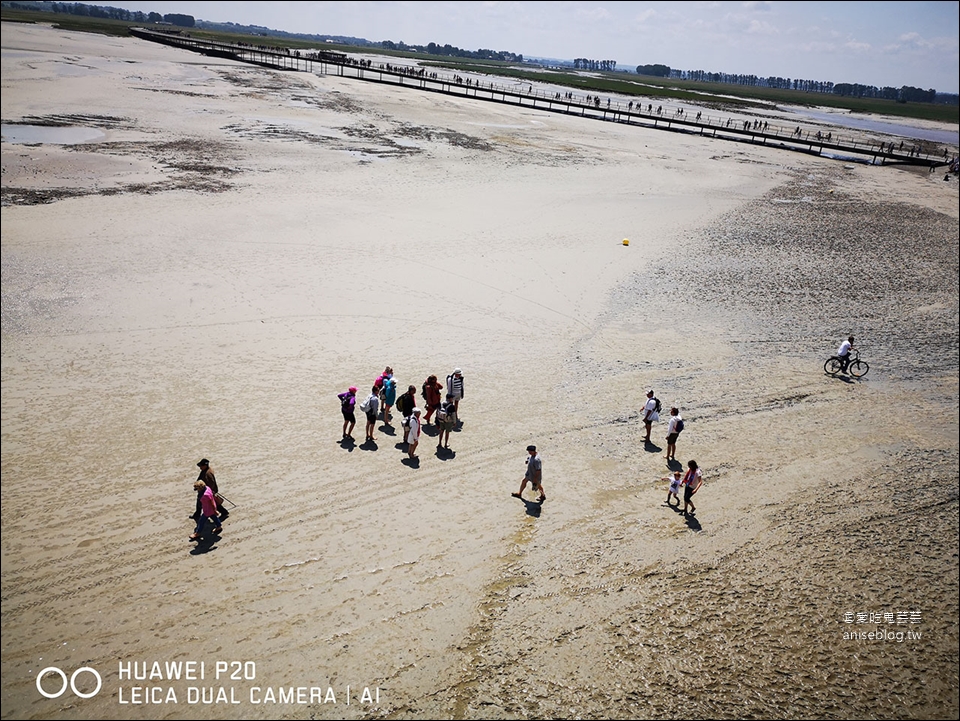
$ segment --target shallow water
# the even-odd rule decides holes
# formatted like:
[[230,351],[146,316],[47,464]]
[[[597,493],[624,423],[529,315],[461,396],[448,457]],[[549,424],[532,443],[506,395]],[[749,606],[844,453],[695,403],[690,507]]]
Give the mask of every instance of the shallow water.
[[51,144],[70,145],[103,140],[107,136],[101,131],[93,128],[74,126],[46,126],[11,124],[2,124],[2,141],[17,144]]
[[915,127],[907,125],[883,122],[864,117],[849,114],[822,112],[807,109],[794,108],[790,109],[798,115],[839,126],[893,135],[908,139],[925,140],[933,142],[956,145],[960,143],[960,133],[957,132]]

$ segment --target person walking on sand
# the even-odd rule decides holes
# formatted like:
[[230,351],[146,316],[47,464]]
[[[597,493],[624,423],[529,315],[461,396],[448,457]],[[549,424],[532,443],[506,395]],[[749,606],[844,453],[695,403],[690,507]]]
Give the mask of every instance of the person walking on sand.
[[445,449],[449,450],[449,435],[455,426],[456,422],[456,412],[454,400],[452,394],[447,394],[446,399],[440,406],[437,411],[437,425],[439,429],[437,450]]
[[408,422],[406,438],[408,446],[408,457],[412,460],[417,458],[416,452],[419,441],[421,429],[421,409],[414,407]]
[[[224,521],[229,516],[229,512],[225,507],[219,493],[218,484],[208,459],[202,458],[196,465],[200,470],[196,481],[202,481],[207,487],[211,488],[219,515]],[[196,520],[200,520],[202,512],[202,492],[198,492],[195,513],[190,517]]]
[[222,531],[222,525],[220,519],[217,514],[217,507],[213,489],[209,487],[202,481],[199,480],[194,483],[194,488],[200,496],[202,511],[194,533],[190,536],[190,540],[199,540],[203,533],[208,520],[212,519],[216,525],[213,533],[219,535]]
[[539,492],[538,502],[542,503],[546,498],[542,485],[542,461],[538,453],[535,445],[527,446],[528,457],[526,461],[527,466],[525,474],[522,480],[519,492],[511,494],[514,497],[522,499],[522,493],[529,482],[532,489]]
[[681,484],[685,486],[684,495],[684,508],[683,513],[687,515],[689,506],[691,515],[695,514],[696,509],[693,503],[692,498],[699,489],[703,482],[702,473],[694,459],[688,462],[688,469]]
[[372,386],[370,395],[360,404],[360,410],[365,413],[366,419],[365,436],[365,440],[369,442],[374,441],[374,432],[379,406],[379,399],[377,386]]
[[351,386],[346,392],[338,394],[341,404],[341,411],[344,419],[343,428],[343,439],[349,438],[353,438],[352,434],[356,421],[355,413],[356,397],[357,387]]
[[383,416],[384,424],[391,425],[392,416],[390,410],[396,401],[396,380],[391,376],[383,379],[381,400],[383,407]]
[[443,399],[442,393],[443,389],[438,380],[436,375],[430,375],[426,380],[422,387],[422,393],[426,406],[424,420],[428,426],[431,422],[431,417],[434,412],[438,410]]
[[459,406],[459,402],[464,398],[464,379],[460,368],[455,368],[453,372],[447,376],[446,383],[447,393],[453,396],[456,411],[458,416]]
[[644,406],[642,414],[642,418],[645,428],[645,434],[644,443],[649,445],[651,441],[650,436],[652,428],[652,423],[659,420],[659,402],[655,397],[652,389],[647,392],[647,400]]
[[666,460],[675,460],[676,444],[678,437],[684,426],[684,422],[677,407],[672,407],[670,411],[670,418],[666,435],[667,447]]
[[681,470],[678,469],[674,471],[672,476],[665,477],[660,480],[665,481],[670,481],[666,503],[667,505],[671,505],[670,502],[671,495],[676,501],[677,508],[679,505],[679,489],[683,481]]

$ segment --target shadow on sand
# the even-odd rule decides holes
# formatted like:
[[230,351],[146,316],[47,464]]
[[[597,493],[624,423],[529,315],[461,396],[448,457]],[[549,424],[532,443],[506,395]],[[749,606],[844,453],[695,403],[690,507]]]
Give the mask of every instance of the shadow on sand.
[[683,517],[683,519],[688,528],[696,532],[699,532],[703,530],[701,525],[693,513],[684,513],[682,503],[674,504],[666,501],[665,505],[677,514]]
[[521,497],[519,497],[515,494],[511,494],[512,498],[517,498],[523,502],[525,506],[525,510],[526,514],[532,517],[538,518],[541,514],[544,501],[529,501]]
[[217,544],[221,539],[219,535],[210,534],[206,534],[196,541],[190,541],[197,544],[190,552],[191,555],[199,555],[208,553],[217,550]]
[[436,457],[443,461],[455,459],[457,453],[452,449],[441,447],[443,446],[437,445],[435,453]]

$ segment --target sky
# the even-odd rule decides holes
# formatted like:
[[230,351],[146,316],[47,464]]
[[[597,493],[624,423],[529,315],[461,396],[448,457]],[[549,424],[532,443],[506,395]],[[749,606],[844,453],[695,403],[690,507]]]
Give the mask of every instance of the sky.
[[907,85],[951,94],[960,91],[960,2],[390,2],[129,2],[106,0],[94,3],[148,12],[188,14],[203,20],[258,25],[291,32],[350,36],[375,41],[390,40],[415,45],[448,44],[469,50],[505,50],[533,58],[615,60],[618,68],[634,69],[638,64],[664,64],[672,68],[897,87]]

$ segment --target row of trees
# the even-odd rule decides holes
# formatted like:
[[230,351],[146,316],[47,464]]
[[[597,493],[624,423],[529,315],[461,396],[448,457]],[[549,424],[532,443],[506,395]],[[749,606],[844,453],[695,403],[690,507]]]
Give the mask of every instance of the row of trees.
[[164,22],[183,27],[195,27],[195,18],[189,15],[174,13],[162,15],[155,12],[146,13],[108,6],[89,5],[82,3],[43,2],[10,2],[9,7],[23,10],[52,12],[58,14],[65,14],[140,23],[157,23]]
[[603,60],[599,61],[585,58],[574,58],[574,68],[577,69],[601,71],[616,71],[617,62],[613,60]]
[[424,53],[439,56],[458,57],[509,62],[523,62],[523,56],[506,51],[496,51],[482,48],[475,51],[466,50],[449,44],[440,45],[431,41],[426,45],[409,45],[403,42],[395,42],[386,40],[379,43],[382,48],[392,50]]
[[[899,88],[887,87],[879,88],[855,84],[841,83],[834,86],[833,93],[843,96],[890,99],[900,102],[924,102],[928,103],[949,102],[937,100],[941,96],[933,89],[926,90],[910,86],[903,86]],[[953,97],[957,103],[957,95],[944,97]]]
[[658,77],[669,77],[672,69],[668,66],[660,64],[653,64],[651,65],[640,65],[636,67],[637,74]]
[[957,104],[960,99],[956,94],[946,94],[938,93],[933,89],[924,89],[908,86],[898,88],[887,86],[880,88],[868,85],[785,78],[774,76],[763,77],[749,74],[731,74],[698,70],[682,71],[663,65],[641,65],[636,68],[637,74],[705,82],[713,82],[747,86],[795,90],[816,93],[833,94],[850,97],[893,100],[899,102],[918,102],[948,104]]

